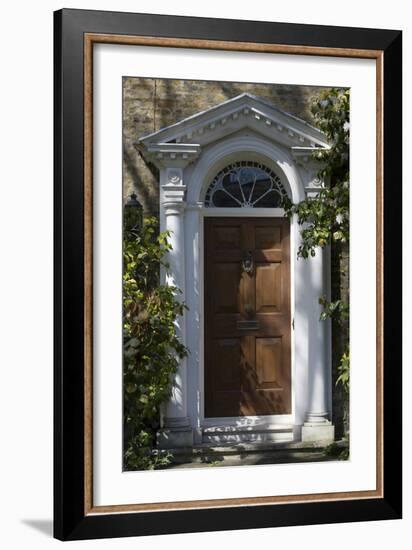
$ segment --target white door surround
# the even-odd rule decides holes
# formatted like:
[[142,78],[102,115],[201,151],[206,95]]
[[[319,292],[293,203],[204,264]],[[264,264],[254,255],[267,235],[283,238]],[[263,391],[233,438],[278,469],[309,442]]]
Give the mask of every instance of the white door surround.
[[327,141],[319,131],[303,121],[249,94],[244,94],[138,140],[137,147],[147,159],[160,169],[160,228],[170,230],[172,250],[168,259],[170,267],[166,280],[182,289],[181,299],[186,302],[188,309],[179,321],[179,336],[190,351],[188,357],[181,362],[170,401],[165,409],[164,428],[159,434],[159,445],[165,447],[191,446],[200,443],[224,443],[303,440],[319,442],[333,441],[333,427],[329,421],[331,410],[331,329],[328,321],[319,321],[321,309],[317,299],[330,293],[329,250],[318,250],[315,257],[305,260],[297,258],[300,235],[296,218],[291,220],[291,273],[292,365],[292,413],[287,415],[222,418],[204,418],[203,388],[204,376],[203,221],[206,216],[246,216],[283,217],[283,210],[278,208],[208,208],[204,206],[204,198],[208,187],[218,172],[230,164],[239,161],[259,162],[277,174],[293,203],[317,193],[322,183],[316,177],[317,168],[310,156],[312,149],[328,147]]

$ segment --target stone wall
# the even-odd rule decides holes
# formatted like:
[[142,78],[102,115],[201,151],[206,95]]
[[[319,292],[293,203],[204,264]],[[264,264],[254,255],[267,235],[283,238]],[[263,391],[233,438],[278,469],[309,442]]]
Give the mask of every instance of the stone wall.
[[123,113],[124,171],[123,194],[125,199],[135,190],[147,213],[158,214],[158,184],[156,170],[150,169],[134,147],[133,142],[142,136],[160,129],[236,96],[246,91],[269,101],[281,109],[297,116],[309,122],[313,122],[310,113],[310,100],[324,88],[308,86],[299,86],[268,84],[255,84],[228,82],[197,81],[124,77],[123,82]]

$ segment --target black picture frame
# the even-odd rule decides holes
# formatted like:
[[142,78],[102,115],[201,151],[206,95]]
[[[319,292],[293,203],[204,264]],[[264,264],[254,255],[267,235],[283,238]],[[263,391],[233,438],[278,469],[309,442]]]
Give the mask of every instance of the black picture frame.
[[[401,361],[402,339],[401,323],[402,285],[402,156],[401,137],[402,113],[402,31],[295,24],[63,9],[54,13],[54,108],[55,118],[54,181],[54,238],[55,328],[54,353],[54,536],[61,540],[68,540],[224,530],[391,519],[400,518],[402,513],[402,384]],[[383,412],[383,497],[373,498],[224,507],[96,514],[85,514],[84,496],[85,492],[84,321],[84,39],[85,33],[145,36],[275,44],[294,46],[367,50],[380,50],[383,55],[383,246],[385,250],[383,272]]]

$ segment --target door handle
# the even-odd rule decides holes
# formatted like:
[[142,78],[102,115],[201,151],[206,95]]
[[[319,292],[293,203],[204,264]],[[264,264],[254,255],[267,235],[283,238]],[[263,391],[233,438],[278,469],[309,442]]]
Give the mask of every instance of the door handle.
[[245,304],[244,309],[246,316],[250,318],[252,317],[254,310],[253,311],[253,306],[250,304]]
[[248,274],[252,274],[253,272],[253,256],[251,251],[250,251],[243,253],[242,264],[242,270]]

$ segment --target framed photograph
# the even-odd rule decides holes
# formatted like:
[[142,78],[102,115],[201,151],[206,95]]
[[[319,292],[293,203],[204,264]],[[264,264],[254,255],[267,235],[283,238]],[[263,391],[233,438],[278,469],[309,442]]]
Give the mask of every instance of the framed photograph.
[[64,9],[55,13],[55,538],[66,540],[401,518],[402,505],[401,350],[401,157],[402,31],[318,26]]

